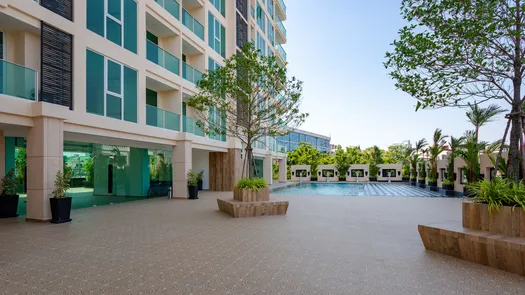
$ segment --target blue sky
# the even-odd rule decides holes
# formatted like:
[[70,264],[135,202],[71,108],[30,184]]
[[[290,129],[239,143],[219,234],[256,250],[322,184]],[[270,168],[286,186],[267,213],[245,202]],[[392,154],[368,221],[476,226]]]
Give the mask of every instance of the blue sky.
[[[364,147],[375,145],[385,148],[391,144],[409,140],[413,142],[424,137],[430,141],[435,128],[441,128],[444,134],[458,136],[468,129],[472,129],[472,125],[467,122],[464,109],[415,110],[416,100],[403,92],[395,89],[394,81],[390,79],[383,65],[385,52],[391,49],[390,45],[397,36],[397,32],[405,23],[399,14],[400,0],[378,0],[374,1],[352,0],[285,0],[287,7],[287,19],[284,23],[287,30],[287,43],[284,47],[288,54],[289,74],[296,77],[304,82],[302,111],[311,115],[301,129],[332,136],[332,143],[344,145],[360,145]],[[505,127],[505,120],[502,118],[480,129],[480,140],[493,141],[501,137]]]

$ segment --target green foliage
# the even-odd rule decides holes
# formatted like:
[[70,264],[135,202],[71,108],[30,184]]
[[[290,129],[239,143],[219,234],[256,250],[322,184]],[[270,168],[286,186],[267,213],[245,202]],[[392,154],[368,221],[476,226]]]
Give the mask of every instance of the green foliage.
[[54,189],[52,192],[53,197],[56,198],[65,198],[66,196],[65,192],[70,188],[71,178],[72,176],[71,171],[68,171],[63,173],[59,170],[57,172],[54,184]]
[[473,125],[475,127],[476,135],[479,139],[479,129],[486,124],[493,121],[494,117],[505,112],[505,110],[502,110],[500,106],[496,105],[489,105],[488,107],[484,108],[479,107],[477,103],[469,104],[469,110],[465,113],[468,119]]
[[445,149],[447,136],[444,136],[441,129],[437,128],[434,132],[433,139],[433,144],[429,147],[430,159],[430,165],[431,169],[430,174],[430,178],[435,179],[437,179],[438,175],[437,167],[438,163],[438,158],[439,156]]
[[279,164],[274,162],[273,164],[272,162],[272,176],[273,180],[278,180],[279,178]]
[[474,131],[465,131],[465,143],[462,148],[463,149],[458,150],[458,156],[466,162],[464,167],[467,172],[467,179],[469,183],[473,183],[479,180],[480,162],[479,153],[483,152],[487,145],[487,142],[478,142],[477,137]]
[[426,179],[427,173],[427,164],[422,158],[419,162],[418,169],[418,179],[423,178],[421,179]]
[[311,171],[312,175],[317,175],[318,166],[320,163],[320,159],[323,155],[309,143],[301,142],[295,150],[288,153],[288,166],[297,165],[311,165]]
[[379,169],[378,165],[374,163],[370,163],[372,164],[369,164],[369,174],[371,178],[376,178],[378,177]]
[[89,158],[85,160],[82,166],[82,168],[86,173],[87,175],[86,180],[91,183],[94,181],[94,170],[93,159],[91,158]]
[[450,149],[450,154],[448,155],[447,176],[447,180],[451,182],[453,185],[454,181],[454,173],[455,159],[458,155],[464,144],[466,138],[462,137],[456,138],[452,136],[450,136],[449,143],[448,142]]
[[14,169],[10,169],[4,176],[1,181],[0,191],[2,196],[11,195],[16,195],[17,179],[15,176],[15,172]]
[[345,151],[339,146],[336,151],[335,154],[335,159],[336,165],[335,165],[341,175],[345,175],[349,168],[351,164],[350,159]]
[[[198,118],[199,126],[209,135],[226,135],[239,139],[246,148],[246,167],[245,172],[246,176],[251,177],[252,165],[252,147],[257,140],[267,137],[274,137],[288,134],[290,130],[299,127],[309,115],[300,111],[303,83],[294,77],[288,79],[287,74],[287,69],[278,65],[274,56],[261,55],[249,41],[242,49],[225,61],[225,65],[213,71],[206,72],[198,84],[199,93],[187,101],[188,106],[193,107],[193,114]],[[209,116],[211,111],[218,116]]]
[[205,171],[202,171],[197,174],[197,179],[198,181],[202,181],[203,180],[204,172]]
[[403,165],[402,170],[402,177],[405,178],[409,178],[410,176],[410,167],[407,165]]
[[190,186],[197,186],[198,184],[198,174],[190,170],[187,174],[188,179],[187,180],[187,185]]
[[243,189],[247,189],[258,190],[262,188],[266,188],[268,186],[263,178],[256,178],[252,179],[245,178],[241,179],[240,179],[236,185],[236,188]]
[[24,179],[24,171],[27,166],[27,158],[26,149],[24,148],[18,148],[17,151],[15,161],[16,174],[16,178],[18,183],[23,183]]
[[489,212],[499,211],[500,206],[505,206],[522,207],[525,211],[525,185],[521,182],[517,184],[510,180],[497,177],[491,181],[487,180],[480,181],[471,184],[467,187],[476,195],[471,199],[475,202],[488,204]]
[[443,180],[443,185],[454,185],[454,181],[450,179],[446,178],[448,179]]

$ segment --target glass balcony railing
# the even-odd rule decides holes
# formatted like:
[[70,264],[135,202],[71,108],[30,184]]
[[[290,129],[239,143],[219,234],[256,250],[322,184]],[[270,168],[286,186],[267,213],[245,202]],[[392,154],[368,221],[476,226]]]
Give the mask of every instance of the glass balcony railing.
[[183,117],[183,132],[190,133],[195,135],[204,137],[205,134],[203,129],[199,126],[198,125],[197,121],[192,118],[184,116]]
[[284,0],[279,0],[279,2],[284,12],[286,13],[286,6],[284,2]]
[[35,70],[0,59],[0,94],[2,94],[16,97],[34,101],[38,101],[38,72]]
[[146,42],[147,51],[146,55],[148,60],[176,74],[176,75],[180,75],[179,68],[179,59],[171,54],[162,49],[152,42],[148,40]]
[[183,78],[195,84],[197,84],[202,78],[202,73],[195,69],[189,65],[187,63],[183,62],[182,74]]
[[283,49],[281,45],[277,45],[276,47],[279,53],[280,53],[286,62],[287,59],[287,54],[285,50]]
[[180,131],[180,115],[172,112],[148,105],[146,105],[146,125],[162,128],[176,131]]
[[279,27],[283,34],[286,39],[287,35],[286,29],[283,24],[281,20],[279,19],[277,22],[278,27]]
[[155,0],[155,2],[156,2],[160,5],[173,16],[177,19],[181,19],[179,18],[180,14],[180,6],[178,2],[174,0]]
[[190,29],[193,32],[201,39],[204,40],[204,29],[203,25],[198,22],[188,11],[183,8],[182,13],[182,21],[183,25]]

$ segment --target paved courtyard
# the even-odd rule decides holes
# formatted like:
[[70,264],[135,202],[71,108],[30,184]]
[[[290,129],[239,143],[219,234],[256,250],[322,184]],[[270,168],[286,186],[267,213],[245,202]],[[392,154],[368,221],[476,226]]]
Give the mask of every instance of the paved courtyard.
[[174,200],[158,199],[76,210],[72,212],[73,222],[69,224],[27,223],[22,219],[0,220],[0,294],[274,294],[515,294],[525,294],[525,278],[453,258],[425,251],[418,236],[417,223],[460,221],[461,208],[459,199],[400,197],[358,197],[273,195],[274,199],[290,200],[288,216],[234,219],[218,212],[215,198],[229,195],[224,193],[203,193],[200,200]]

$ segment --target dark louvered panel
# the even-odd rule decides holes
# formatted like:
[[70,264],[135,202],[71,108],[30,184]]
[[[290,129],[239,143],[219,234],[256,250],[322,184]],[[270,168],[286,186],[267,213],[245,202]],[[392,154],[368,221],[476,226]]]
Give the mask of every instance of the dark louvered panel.
[[65,18],[71,21],[73,21],[73,0],[40,0],[40,4],[44,7]]
[[41,100],[45,102],[66,106],[72,109],[72,95],[73,89],[72,85],[73,77],[73,36],[57,29],[43,22],[42,21],[41,38]]
[[238,10],[245,19],[248,19],[248,1],[246,0],[236,0],[236,6]]
[[248,25],[238,12],[237,14],[236,23],[236,42],[238,47],[241,48],[248,42]]

